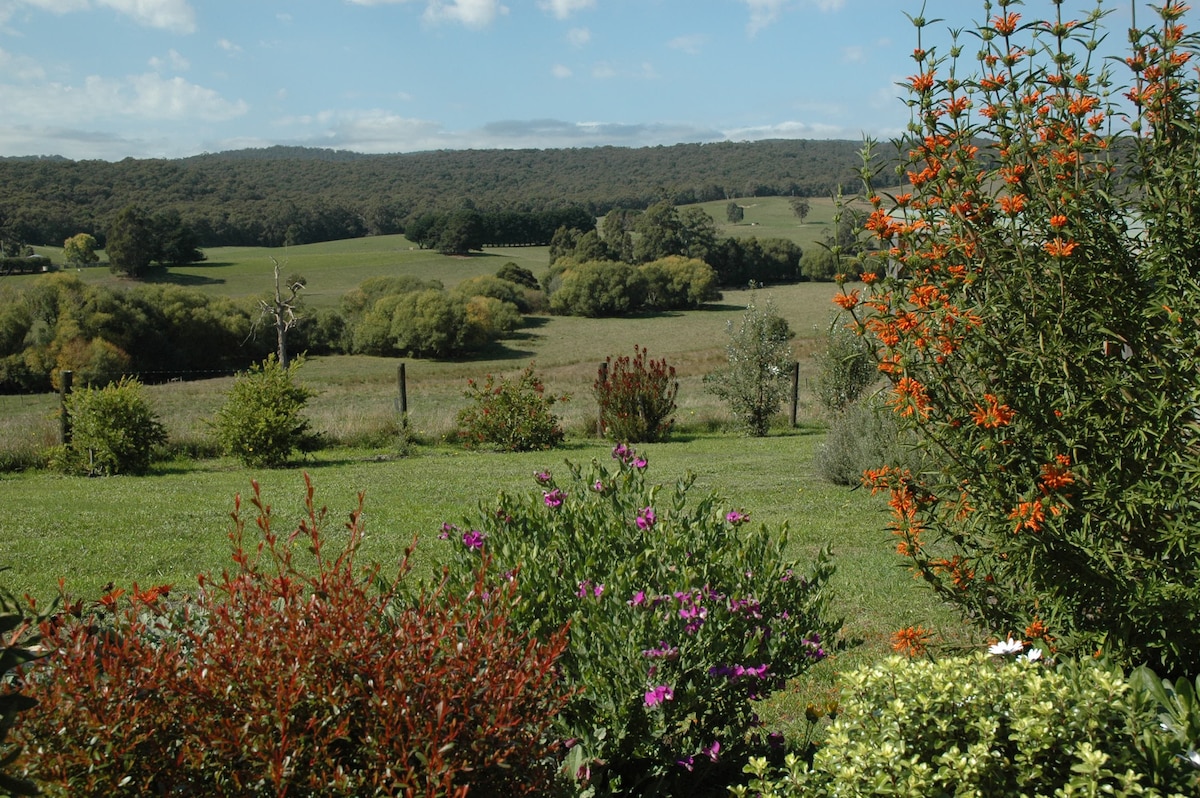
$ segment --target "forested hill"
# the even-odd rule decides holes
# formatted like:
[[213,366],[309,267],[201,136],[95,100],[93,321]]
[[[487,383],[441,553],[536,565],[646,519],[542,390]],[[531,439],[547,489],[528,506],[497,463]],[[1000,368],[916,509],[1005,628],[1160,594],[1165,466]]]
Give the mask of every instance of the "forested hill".
[[[342,151],[285,147],[235,151],[174,160],[73,161],[57,158],[0,158],[0,221],[6,235],[28,243],[60,245],[66,237],[85,231],[102,240],[109,222],[121,208],[133,204],[152,212],[176,210],[197,235],[200,245],[281,245],[286,238],[298,243],[401,232],[408,218],[431,211],[461,209],[539,211],[580,205],[596,216],[616,207],[641,208],[667,198],[679,204],[728,198],[777,195],[828,196],[841,187],[857,190],[861,142],[820,140],[773,140],[742,143],[685,144],[634,149],[614,147],[542,150],[487,150],[441,151],[394,155],[365,155]],[[883,168],[880,176],[894,181],[894,170]]]

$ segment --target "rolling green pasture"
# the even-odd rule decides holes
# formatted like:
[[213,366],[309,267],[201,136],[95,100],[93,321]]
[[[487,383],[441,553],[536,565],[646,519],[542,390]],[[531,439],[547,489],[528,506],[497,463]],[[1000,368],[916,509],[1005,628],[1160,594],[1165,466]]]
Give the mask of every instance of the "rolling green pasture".
[[[919,623],[955,642],[966,638],[962,625],[903,569],[885,530],[888,515],[880,498],[823,483],[811,468],[824,426],[813,393],[815,361],[832,318],[833,284],[803,283],[750,291],[730,291],[707,309],[614,319],[532,316],[520,331],[470,360],[432,361],[350,356],[307,359],[300,371],[301,381],[316,392],[308,408],[314,427],[342,445],[311,456],[294,468],[253,473],[226,459],[178,459],[159,463],[150,477],[90,479],[34,471],[0,474],[0,538],[5,544],[5,587],[45,599],[55,595],[60,577],[74,595],[94,596],[102,585],[169,582],[188,590],[198,573],[219,570],[228,562],[229,515],[235,494],[248,495],[251,479],[258,480],[283,525],[294,523],[302,506],[304,471],[312,476],[320,503],[328,505],[334,535],[361,491],[365,493],[368,536],[362,553],[370,560],[393,564],[416,535],[419,568],[430,569],[438,560],[437,527],[445,520],[460,521],[499,490],[528,488],[534,470],[609,456],[609,445],[594,438],[595,403],[590,394],[597,366],[608,355],[631,354],[637,344],[676,367],[680,384],[676,433],[670,442],[646,446],[653,480],[667,483],[693,471],[698,490],[718,492],[762,522],[790,524],[795,556],[806,558],[828,543],[838,558],[837,611],[846,618],[845,637],[859,644],[822,665],[812,677],[774,705],[781,716],[802,717],[804,701],[829,694],[836,671],[885,654],[892,630]],[[206,263],[167,270],[156,278],[227,296],[253,296],[270,284],[272,256],[309,280],[306,298],[312,306],[335,306],[341,295],[372,275],[409,274],[451,285],[479,274],[491,274],[510,259],[540,275],[546,270],[547,248],[512,248],[457,259],[417,249],[400,235],[269,250],[244,248],[211,249]],[[793,430],[781,422],[767,439],[745,439],[731,432],[728,410],[703,388],[702,377],[724,363],[727,324],[736,323],[748,302],[769,298],[797,333],[792,346],[801,367],[799,426]],[[556,408],[568,431],[567,447],[551,453],[501,454],[464,452],[451,439],[467,379],[491,373],[514,374],[533,361],[550,392],[572,396]],[[793,238],[804,248],[823,238],[832,221],[832,201],[816,200],[802,225],[783,198],[744,199],[745,221],[735,226],[724,221],[725,202],[705,204],[723,234]],[[201,442],[232,378],[145,386],[148,397],[176,442]],[[56,396],[0,396],[0,451],[24,446],[36,451],[57,442]],[[405,457],[388,429],[397,419],[397,370],[405,364],[410,422],[419,444]],[[118,282],[106,268],[79,271],[86,281]]]
[[[343,295],[371,277],[408,275],[439,280],[449,289],[469,277],[494,273],[507,262],[514,262],[541,277],[548,269],[548,247],[495,248],[465,256],[447,256],[421,249],[400,234],[279,248],[227,247],[205,249],[206,262],[151,271],[144,282],[160,282],[190,287],[216,296],[254,297],[271,288],[273,258],[281,264],[284,275],[299,274],[307,279],[306,301],[314,308],[335,307]],[[744,207],[745,219],[736,225],[726,222],[725,200],[698,205],[714,217],[720,235],[766,238],[789,238],[805,249],[823,240],[831,228],[834,211],[832,198],[810,198],[811,211],[803,223],[794,215],[786,196],[736,199]],[[112,275],[104,265],[75,272],[83,281],[113,286],[128,285],[129,281]],[[4,276],[4,284],[19,288],[38,279],[38,275]],[[35,250],[60,266],[63,262],[61,248],[36,246]]]

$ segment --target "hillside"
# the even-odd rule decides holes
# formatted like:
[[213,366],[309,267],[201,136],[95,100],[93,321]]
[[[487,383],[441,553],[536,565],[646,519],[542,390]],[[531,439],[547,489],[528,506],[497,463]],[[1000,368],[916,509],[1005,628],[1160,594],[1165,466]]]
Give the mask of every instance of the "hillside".
[[[848,141],[775,140],[739,143],[685,144],[638,149],[609,147],[583,149],[439,151],[397,155],[364,155],[340,151],[284,147],[210,154],[177,160],[72,161],[59,158],[0,159],[0,233],[30,244],[56,245],[77,232],[89,232],[102,239],[109,221],[125,205],[136,204],[156,212],[175,208],[199,235],[201,246],[279,246],[291,230],[294,244],[403,232],[406,221],[415,214],[462,208],[533,211],[579,205],[598,216],[615,207],[643,208],[664,198],[679,204],[736,198],[789,195],[827,198],[841,186],[856,189],[861,143]],[[894,170],[882,168],[881,174],[890,178]]]

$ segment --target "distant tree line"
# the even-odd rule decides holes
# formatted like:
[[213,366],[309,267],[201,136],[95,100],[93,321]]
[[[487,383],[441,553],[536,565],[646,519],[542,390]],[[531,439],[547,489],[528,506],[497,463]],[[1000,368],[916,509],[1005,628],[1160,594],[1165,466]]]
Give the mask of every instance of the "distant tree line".
[[523,246],[542,246],[550,244],[556,230],[562,227],[584,230],[595,226],[595,220],[587,210],[578,207],[542,211],[479,211],[472,208],[466,208],[451,212],[433,212],[416,216],[406,225],[405,236],[423,249],[435,249],[445,254],[463,254],[488,247]]
[[[643,210],[664,200],[673,205],[757,196],[831,196],[841,186],[858,185],[859,142],[778,140],[746,143],[683,144],[668,147],[445,151],[397,155],[369,155],[300,148],[273,147],[171,160],[75,161],[59,158],[0,158],[0,241],[57,246],[78,233],[89,233],[104,247],[110,225],[127,205],[154,210],[154,214],[175,213],[199,246],[276,246],[406,232],[411,224],[429,214],[454,214],[467,206],[484,214],[566,212],[576,208],[595,218],[617,208]],[[481,233],[485,244],[502,244],[511,229],[520,240],[540,237],[516,224],[534,220],[512,218]],[[885,160],[875,165],[884,182],[898,180]]]

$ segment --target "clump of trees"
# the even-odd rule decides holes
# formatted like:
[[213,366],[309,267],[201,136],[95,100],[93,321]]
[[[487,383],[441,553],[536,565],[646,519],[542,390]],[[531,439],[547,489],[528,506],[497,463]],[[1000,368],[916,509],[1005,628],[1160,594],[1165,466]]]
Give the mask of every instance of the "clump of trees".
[[252,321],[250,310],[235,301],[169,285],[137,285],[123,291],[84,283],[72,274],[59,273],[45,276],[22,291],[0,286],[0,393],[14,393],[52,390],[60,371],[73,370],[77,385],[105,384],[131,372],[140,374],[146,379],[164,380],[192,372],[231,371],[265,355],[257,341],[248,340]]

